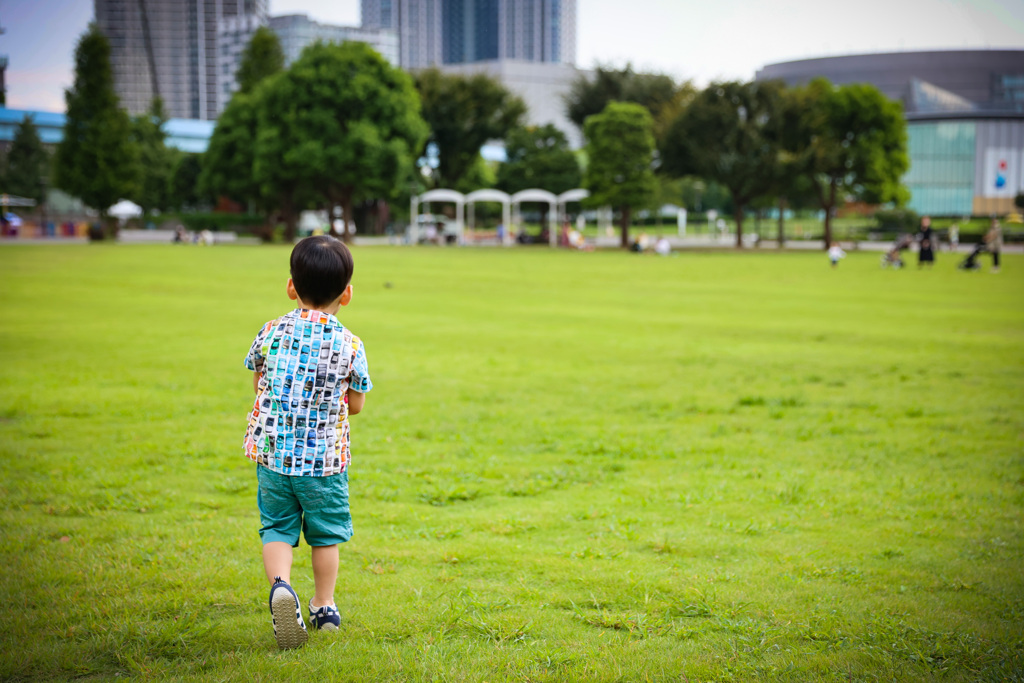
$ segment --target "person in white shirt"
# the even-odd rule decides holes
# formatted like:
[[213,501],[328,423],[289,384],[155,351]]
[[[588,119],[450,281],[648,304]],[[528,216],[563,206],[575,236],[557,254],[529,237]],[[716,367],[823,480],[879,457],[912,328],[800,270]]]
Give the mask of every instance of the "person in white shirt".
[[839,246],[838,242],[832,242],[828,251],[828,256],[833,268],[837,267],[839,261],[846,256],[845,251]]

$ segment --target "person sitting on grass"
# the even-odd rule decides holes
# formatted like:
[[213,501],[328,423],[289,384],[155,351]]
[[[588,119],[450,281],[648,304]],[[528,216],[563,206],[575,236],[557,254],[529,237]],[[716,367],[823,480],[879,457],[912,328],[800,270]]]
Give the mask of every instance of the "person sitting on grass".
[[252,372],[256,396],[244,438],[245,454],[257,464],[258,495],[264,567],[270,587],[269,603],[277,645],[283,650],[304,644],[308,637],[297,595],[289,583],[293,548],[298,546],[300,530],[311,549],[315,592],[309,603],[309,622],[314,629],[338,630],[341,619],[333,597],[339,562],[338,544],[349,540],[353,532],[348,500],[349,417],[362,411],[366,393],[372,389],[363,342],[340,323],[334,314],[352,300],[353,258],[345,245],[331,236],[315,236],[298,241],[291,254],[286,296],[298,303],[297,309],[265,324],[255,338],[244,363]]

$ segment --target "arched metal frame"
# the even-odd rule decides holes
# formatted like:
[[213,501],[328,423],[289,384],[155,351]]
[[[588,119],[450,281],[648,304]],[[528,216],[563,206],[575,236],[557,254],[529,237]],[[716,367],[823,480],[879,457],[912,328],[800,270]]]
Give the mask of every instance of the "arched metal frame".
[[520,204],[525,201],[547,203],[549,207],[548,216],[549,244],[553,247],[557,246],[557,226],[559,219],[564,216],[566,203],[582,200],[590,195],[586,189],[573,189],[558,195],[539,188],[531,188],[516,193],[510,196],[502,191],[491,189],[481,189],[465,195],[457,191],[448,189],[433,189],[411,198],[410,240],[414,244],[418,243],[419,234],[418,219],[420,205],[432,202],[450,202],[456,204],[456,228],[459,244],[463,243],[465,206],[484,201],[502,202],[504,231],[503,242],[506,246],[512,243],[512,226],[519,228],[521,222],[520,213]]
[[549,245],[553,247],[557,247],[557,196],[550,192],[539,188],[531,188],[515,193],[511,197],[515,223],[518,229],[521,222],[519,212],[521,203],[525,201],[545,203],[549,205],[548,219]]
[[578,188],[564,192],[557,196],[557,201],[559,217],[560,222],[568,219],[566,208],[568,203],[573,202],[578,202],[590,196],[589,190]]
[[511,235],[511,197],[503,191],[492,189],[480,189],[465,195],[465,204],[470,210],[470,229],[475,229],[475,216],[472,210],[477,202],[498,202],[502,204],[503,229],[502,242],[505,246],[510,246],[512,242]]
[[463,242],[464,217],[464,210],[465,196],[458,191],[446,189],[435,189],[411,198],[411,208],[410,239],[413,244],[417,244],[419,236],[418,219],[420,204],[428,204],[432,202],[450,202],[456,204],[456,232],[459,245]]

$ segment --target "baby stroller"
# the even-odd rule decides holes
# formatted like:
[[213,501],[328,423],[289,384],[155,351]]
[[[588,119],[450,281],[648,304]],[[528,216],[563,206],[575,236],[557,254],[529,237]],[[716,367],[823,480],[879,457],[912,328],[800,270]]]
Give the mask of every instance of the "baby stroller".
[[981,267],[978,261],[979,256],[987,251],[987,247],[985,243],[982,242],[975,246],[971,253],[958,265],[958,269],[969,270],[979,270]]
[[899,269],[904,267],[904,263],[901,257],[901,251],[909,248],[913,240],[911,236],[907,235],[900,235],[897,239],[892,248],[886,252],[881,259],[881,268],[890,267],[894,269]]

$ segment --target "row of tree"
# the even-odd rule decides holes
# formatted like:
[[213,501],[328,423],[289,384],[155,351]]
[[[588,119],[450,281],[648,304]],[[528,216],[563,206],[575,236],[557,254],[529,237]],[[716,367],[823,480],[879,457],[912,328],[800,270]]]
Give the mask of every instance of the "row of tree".
[[[737,224],[737,245],[742,244],[744,214],[769,203],[803,206],[816,205],[825,211],[825,242],[831,241],[831,218],[838,205],[852,198],[875,204],[902,203],[907,196],[899,181],[908,166],[905,125],[900,107],[869,85],[834,87],[823,79],[800,88],[786,88],[779,82],[719,83],[700,91],[663,75],[636,73],[627,69],[598,69],[592,79],[580,78],[566,99],[568,116],[583,128],[586,141],[583,170],[563,134],[552,126],[524,127],[525,105],[496,81],[484,76],[458,77],[430,69],[417,74],[414,83],[425,125],[417,148],[414,135],[406,135],[402,165],[391,162],[357,165],[343,193],[331,192],[322,183],[344,176],[343,168],[328,169],[318,154],[304,155],[305,187],[321,197],[307,196],[298,203],[341,203],[349,217],[353,200],[403,198],[428,183],[467,191],[491,184],[509,192],[536,186],[558,193],[582,184],[591,191],[590,206],[614,205],[619,211],[623,245],[628,244],[632,211],[666,200],[664,189],[679,189],[679,179],[698,177],[729,190]],[[381,74],[391,69],[363,48],[319,45],[309,48],[290,70],[250,69],[256,78],[249,95],[232,101],[214,132],[204,174],[208,190],[280,208],[287,224],[296,206],[295,197],[275,197],[265,178],[273,167],[281,183],[297,174],[271,159],[296,149],[326,150],[333,146],[357,154],[359,142],[324,136],[316,127],[297,125],[274,109],[266,110],[268,98],[299,105],[304,115],[349,126],[352,112],[345,104],[347,89],[357,87],[360,98],[385,97],[351,79],[334,79],[338,72]],[[507,159],[489,179],[479,149],[491,139],[505,139]],[[250,60],[276,66],[275,47],[273,35],[253,38]],[[387,140],[389,119],[401,110],[390,105],[372,118],[373,134]],[[270,150],[260,147],[261,136],[287,142],[285,149]],[[252,160],[233,141],[258,140]],[[312,97],[314,81],[339,96]],[[322,68],[313,80],[302,75],[314,61]],[[410,163],[418,158],[428,173],[409,173]],[[406,99],[405,117],[418,107]]]
[[163,128],[166,118],[161,100],[156,98],[149,113],[131,118],[121,107],[114,92],[108,43],[94,26],[80,40],[76,50],[76,74],[74,86],[66,92],[67,113],[63,140],[52,155],[44,145],[35,124],[29,116],[19,123],[0,170],[0,182],[6,193],[32,199],[42,206],[51,185],[102,211],[121,199],[132,199],[148,212],[196,206],[201,203],[197,182],[200,165],[199,155],[185,153],[167,146]]
[[[901,202],[906,196],[898,181],[907,166],[905,128],[899,106],[870,86],[835,87],[821,80],[800,88],[787,88],[778,83],[718,83],[701,91],[663,75],[599,68],[591,78],[579,78],[566,99],[567,114],[585,132],[586,148],[574,154],[562,132],[552,126],[525,127],[525,104],[491,77],[446,75],[432,68],[410,77],[361,43],[311,45],[287,70],[277,36],[267,28],[257,31],[244,53],[238,76],[239,88],[216,124],[207,152],[201,157],[169,149],[165,143],[163,109],[158,99],[148,114],[131,119],[119,106],[114,92],[106,40],[94,25],[78,42],[75,85],[67,93],[67,121],[64,139],[56,152],[55,185],[99,209],[131,197],[147,211],[193,207],[226,198],[286,225],[286,233],[293,236],[301,209],[341,206],[347,223],[361,207],[405,199],[431,185],[467,190],[493,185],[510,192],[537,186],[558,192],[582,185],[591,190],[590,204],[618,208],[625,245],[632,213],[638,209],[712,196],[728,189],[741,241],[744,213],[770,204],[825,208],[827,242],[833,208],[852,197],[872,203]],[[480,146],[492,139],[504,139],[508,158],[495,170],[480,157]],[[8,155],[8,168],[25,165],[14,151]]]
[[[825,245],[832,241],[831,221],[836,208],[853,199],[871,204],[902,204],[909,197],[900,180],[909,166],[905,123],[900,105],[867,83],[835,87],[823,78],[793,89],[777,81],[716,83],[697,93],[687,84],[673,89],[668,78],[599,69],[594,79],[578,81],[569,97],[568,112],[576,120],[584,120],[589,162],[583,185],[592,191],[591,202],[619,206],[623,244],[627,244],[630,208],[647,204],[658,189],[657,177],[698,177],[724,186],[730,192],[737,226],[737,247],[742,244],[744,215],[750,210],[777,203],[780,219],[786,205],[819,207],[825,214]],[[630,163],[599,163],[607,155]],[[616,104],[615,99],[629,101],[631,105]],[[592,111],[604,104],[601,114]]]

